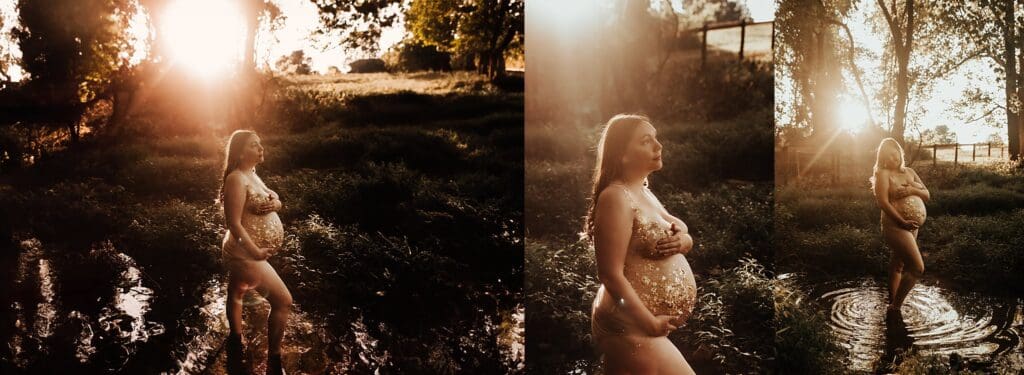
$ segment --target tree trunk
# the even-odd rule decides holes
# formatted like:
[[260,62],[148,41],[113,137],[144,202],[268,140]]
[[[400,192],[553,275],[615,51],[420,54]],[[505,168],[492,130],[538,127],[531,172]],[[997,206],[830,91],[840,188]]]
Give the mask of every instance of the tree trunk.
[[1005,49],[1004,53],[1005,69],[1005,85],[1007,124],[1008,147],[1011,160],[1017,160],[1020,156],[1020,147],[1021,143],[1020,134],[1020,110],[1019,105],[1014,105],[1014,97],[1018,92],[1019,77],[1016,64],[1016,42],[1014,22],[1015,18],[1014,10],[1015,8],[1013,0],[1004,0],[1005,26],[1004,39]]
[[255,70],[255,37],[258,29],[260,0],[246,0],[241,2],[243,8],[241,13],[243,14],[245,26],[245,39],[244,44],[245,50],[244,55],[243,68],[249,70]]
[[877,4],[888,25],[894,46],[894,54],[897,60],[898,68],[896,80],[896,88],[897,92],[891,136],[897,140],[900,144],[904,144],[904,134],[906,126],[906,113],[909,91],[909,73],[908,68],[910,55],[913,47],[914,19],[914,0],[906,0],[904,11],[906,18],[906,25],[900,25],[899,20],[894,17],[896,10],[896,1],[894,0],[892,12],[888,10],[882,0],[878,0]]
[[914,23],[914,4],[913,0],[907,0],[905,11],[907,19],[903,32],[905,39],[899,47],[896,54],[899,66],[897,80],[897,96],[896,105],[894,116],[893,133],[894,137],[900,144],[904,143],[904,134],[906,126],[906,113],[909,91],[909,73],[908,68],[910,56],[913,45]]

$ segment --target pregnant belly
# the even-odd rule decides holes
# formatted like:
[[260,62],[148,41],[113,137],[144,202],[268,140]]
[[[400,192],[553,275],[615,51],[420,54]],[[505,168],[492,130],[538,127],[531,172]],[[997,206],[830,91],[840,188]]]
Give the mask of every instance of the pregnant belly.
[[692,311],[696,300],[696,287],[693,274],[688,263],[682,254],[675,254],[667,258],[661,259],[650,259],[635,257],[628,259],[624,272],[626,277],[647,308],[655,315],[668,315],[679,316],[684,319],[688,317]]
[[283,225],[277,213],[272,212],[265,215],[259,215],[243,214],[242,220],[242,224],[255,244],[261,248],[269,248],[278,249],[283,242],[284,236]]
[[896,208],[904,219],[917,221],[919,224],[923,224],[927,215],[925,206],[923,200],[918,196],[912,195],[900,199],[896,203]]

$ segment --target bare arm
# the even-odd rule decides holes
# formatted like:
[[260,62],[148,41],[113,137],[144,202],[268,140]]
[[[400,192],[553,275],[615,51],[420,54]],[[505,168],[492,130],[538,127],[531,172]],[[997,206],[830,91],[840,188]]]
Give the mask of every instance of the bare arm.
[[875,179],[873,190],[876,202],[880,209],[887,215],[902,227],[907,227],[910,223],[901,216],[889,200],[889,191],[890,185],[888,172],[880,171],[875,173],[874,177]]
[[600,194],[595,212],[595,249],[599,279],[616,302],[623,301],[623,309],[630,315],[634,316],[647,327],[649,333],[661,333],[660,321],[646,308],[629,282],[625,277],[623,271],[628,246],[632,232],[633,218],[633,213],[623,193],[614,189],[607,189]]
[[236,240],[240,246],[248,252],[254,259],[261,260],[267,258],[267,253],[265,250],[258,248],[242,225],[241,218],[243,212],[246,195],[244,178],[239,174],[231,173],[225,182],[224,191],[224,212],[227,227],[231,234],[232,240]]
[[914,187],[910,187],[909,190],[912,194],[917,195],[922,198],[922,200],[926,202],[930,200],[930,193],[919,176],[916,171],[908,167],[913,177],[915,183],[919,184],[921,188]]

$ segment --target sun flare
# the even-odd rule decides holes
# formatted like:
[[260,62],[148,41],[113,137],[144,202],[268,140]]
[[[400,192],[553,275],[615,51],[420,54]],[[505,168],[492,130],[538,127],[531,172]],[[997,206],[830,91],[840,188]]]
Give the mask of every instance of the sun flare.
[[840,128],[851,133],[856,133],[865,128],[868,124],[868,116],[867,109],[862,102],[856,100],[848,99],[840,103],[837,113],[837,120]]
[[181,66],[205,78],[211,78],[229,72],[241,61],[244,49],[245,31],[245,24],[240,12],[233,2],[224,0],[203,1],[199,0],[177,0],[166,8],[162,30],[169,54],[174,64]]

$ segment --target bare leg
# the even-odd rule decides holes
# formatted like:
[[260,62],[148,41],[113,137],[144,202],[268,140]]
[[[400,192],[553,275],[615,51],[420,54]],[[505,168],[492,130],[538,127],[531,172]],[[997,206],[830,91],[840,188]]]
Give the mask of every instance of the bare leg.
[[229,281],[227,294],[226,309],[230,332],[232,334],[242,334],[242,302],[245,291],[244,284],[236,271],[229,274]]
[[284,283],[270,264],[265,261],[257,263],[256,268],[261,280],[259,290],[267,294],[271,307],[268,319],[268,353],[271,355],[280,355],[281,344],[287,322],[291,311],[292,301],[292,296]]
[[891,304],[894,302],[898,287],[901,281],[901,274],[903,271],[904,265],[901,259],[897,256],[895,251],[892,251],[890,259],[889,276],[889,303]]
[[245,293],[251,285],[255,282],[245,261],[230,261],[228,265],[229,271],[229,278],[226,302],[226,311],[229,323],[230,332],[225,344],[227,348],[227,366],[228,374],[246,374],[243,361],[242,324],[242,300]]
[[900,258],[904,266],[901,273],[901,279],[894,295],[893,306],[898,309],[903,303],[910,291],[924,272],[924,266],[922,258],[916,242],[916,233],[908,231],[892,228],[885,233],[885,240],[893,252],[894,256]]

